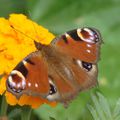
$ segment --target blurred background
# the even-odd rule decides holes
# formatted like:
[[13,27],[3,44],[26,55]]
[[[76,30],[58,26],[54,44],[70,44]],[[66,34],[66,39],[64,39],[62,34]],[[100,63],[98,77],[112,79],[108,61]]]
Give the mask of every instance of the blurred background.
[[59,104],[54,108],[51,107],[47,105],[43,105],[38,108],[39,109],[33,110],[33,111],[31,119],[40,120],[91,120],[93,119],[91,114],[86,105],[91,103],[91,93],[97,90],[101,92],[107,99],[111,106],[113,106],[120,97],[120,49],[120,0],[0,0],[0,17],[6,17],[6,18],[12,13],[22,13],[26,15],[31,19],[41,25],[47,28],[51,32],[55,34],[56,35],[64,33],[66,31],[76,28],[86,26],[93,27],[97,28],[101,32],[104,43],[102,46],[101,53],[101,59],[99,63],[99,84],[98,88],[93,89],[89,91],[83,92],[71,103],[67,109],[66,109],[60,104]]

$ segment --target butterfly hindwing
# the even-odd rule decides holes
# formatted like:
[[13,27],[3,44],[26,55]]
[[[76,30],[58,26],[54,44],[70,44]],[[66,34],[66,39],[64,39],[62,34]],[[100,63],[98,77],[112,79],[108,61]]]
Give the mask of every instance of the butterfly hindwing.
[[[69,57],[65,57],[64,54],[61,58],[60,62],[58,58],[56,61],[58,61],[55,63],[61,63],[58,65],[59,64],[54,64],[54,70],[52,66],[52,69],[48,68],[49,70],[48,74],[49,74],[50,77],[52,82],[54,83],[54,87],[56,88],[56,91],[59,96],[55,96],[53,95],[57,93],[51,94],[50,99],[51,97],[53,101],[54,100],[62,102],[66,105],[66,103],[70,103],[68,102],[73,99],[79,92],[90,88],[96,85],[97,83],[97,76],[98,72],[97,69],[97,65],[81,61],[77,59],[76,60]],[[48,62],[50,65],[50,67],[52,63]],[[59,54],[60,56],[60,53]]]
[[[55,61],[54,63],[52,62],[50,63],[49,61],[48,63],[51,67],[53,63],[55,67],[50,68],[49,66],[48,71],[49,69],[48,73],[51,80],[54,84],[55,89],[56,87],[56,92],[60,93],[59,94],[59,96],[55,98],[53,96],[53,100],[60,101],[60,102],[64,102],[68,100],[74,96],[73,94],[77,92],[78,87],[77,83],[74,78],[72,71],[70,69],[70,65],[68,68],[68,63],[66,63],[66,58],[64,59],[58,59],[60,58],[56,59],[56,63]],[[51,96],[51,98],[53,94],[54,95],[53,93]],[[62,58],[64,58],[63,55]]]

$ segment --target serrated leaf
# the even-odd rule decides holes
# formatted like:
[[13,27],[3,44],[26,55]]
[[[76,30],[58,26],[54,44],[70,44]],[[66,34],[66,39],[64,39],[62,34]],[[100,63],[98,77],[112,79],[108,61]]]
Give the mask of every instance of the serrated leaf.
[[[94,95],[91,96],[92,98],[93,105],[88,105],[88,108],[94,119],[95,120],[99,119],[97,120],[103,120],[103,115],[105,115],[105,116],[104,120],[120,120],[120,98],[116,104],[115,109],[114,107],[114,111],[111,111],[110,108],[110,104],[109,106],[107,99],[100,93],[98,91],[96,95],[92,94]],[[101,108],[100,106],[101,104]]]
[[99,103],[101,106],[102,110],[104,113],[107,119],[112,120],[111,111],[110,112],[110,107],[107,100],[101,93],[97,92],[97,94],[99,98],[98,101],[99,99]]
[[113,112],[113,117],[115,120],[119,118],[120,118],[120,99],[119,99],[116,104],[115,108]]
[[97,99],[97,95],[96,97],[93,93],[91,97],[94,104],[95,109],[98,115],[101,120],[106,120],[103,109],[100,103],[99,102],[98,97]]
[[95,109],[92,105],[88,105],[88,108],[94,119],[95,120],[100,120]]

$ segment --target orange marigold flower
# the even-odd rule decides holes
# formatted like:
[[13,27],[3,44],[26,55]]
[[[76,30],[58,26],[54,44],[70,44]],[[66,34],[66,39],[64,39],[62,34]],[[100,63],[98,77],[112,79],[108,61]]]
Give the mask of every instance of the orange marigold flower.
[[[30,53],[36,50],[35,46],[34,45],[34,41],[32,40],[35,40],[44,44],[49,44],[51,41],[55,36],[46,29],[34,22],[30,20],[25,16],[22,14],[11,14],[9,19],[8,20],[4,18],[0,18],[0,75],[5,74],[0,81],[0,94],[2,94],[5,92],[6,88],[5,84],[6,82],[7,76],[16,65],[26,56]],[[53,102],[50,102],[44,99],[39,97],[35,97],[24,95],[18,101],[12,94],[8,92],[5,93],[5,94],[7,102],[11,105],[19,104],[20,105],[31,105],[32,107],[33,108],[40,107],[38,106],[44,103],[45,103],[49,104],[53,106],[57,103]],[[14,29],[12,27],[13,25]],[[33,102],[34,101],[36,102]]]

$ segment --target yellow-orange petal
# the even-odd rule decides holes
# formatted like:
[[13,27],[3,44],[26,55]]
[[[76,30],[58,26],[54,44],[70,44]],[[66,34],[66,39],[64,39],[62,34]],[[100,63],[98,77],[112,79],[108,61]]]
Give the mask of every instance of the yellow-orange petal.
[[11,105],[16,105],[18,101],[15,96],[14,96],[10,93],[6,91],[6,93],[5,94],[7,103]]
[[6,76],[2,77],[2,79],[0,81],[0,95],[1,95],[5,92],[6,88]]
[[22,95],[20,99],[18,101],[15,96],[8,92],[6,92],[5,95],[7,99],[6,99],[8,104],[13,105],[19,104],[20,106],[27,105],[28,105],[35,109],[36,108],[37,108],[41,105],[46,103],[53,107],[56,106],[57,103],[55,102],[50,102],[47,100],[39,97],[35,97],[26,95]]
[[[27,18],[27,17],[22,14],[11,14],[9,20],[10,24],[14,26],[14,28],[18,30],[19,31],[20,31],[28,36],[29,36],[34,39],[35,40],[44,44],[49,44],[51,41],[55,36],[46,29],[43,27],[32,21],[28,19]],[[23,35],[19,35],[22,36],[24,36],[24,38],[26,43],[27,40],[29,38],[27,37]],[[31,40],[29,40],[33,42],[32,38]],[[20,32],[19,34],[21,34]]]

